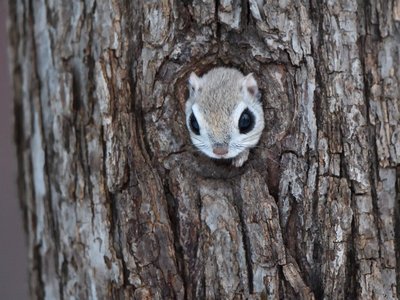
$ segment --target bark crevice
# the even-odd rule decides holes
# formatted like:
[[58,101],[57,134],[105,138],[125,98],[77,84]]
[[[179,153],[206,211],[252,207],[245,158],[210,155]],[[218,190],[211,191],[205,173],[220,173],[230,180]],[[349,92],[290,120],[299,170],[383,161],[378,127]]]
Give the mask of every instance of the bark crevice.
[[174,197],[169,186],[171,184],[166,181],[164,183],[164,195],[165,195],[168,208],[168,213],[174,240],[173,245],[174,243],[175,255],[175,260],[177,267],[178,273],[182,279],[183,283],[184,291],[184,299],[188,299],[187,290],[188,290],[187,285],[187,279],[190,275],[191,270],[188,270],[185,266],[187,265],[185,261],[184,251],[180,241],[180,231],[181,233],[179,218],[178,214],[179,214],[177,206],[178,202]]
[[244,201],[242,197],[238,188],[234,188],[234,193],[235,197],[234,202],[236,205],[238,212],[240,222],[240,226],[242,234],[242,240],[243,248],[245,252],[246,266],[247,270],[248,284],[249,294],[254,294],[254,282],[253,284],[254,277],[253,270],[252,253],[253,249],[251,247],[251,243],[247,227],[243,209]]
[[397,291],[398,295],[400,295],[400,164],[396,169],[396,197],[394,209],[395,213],[393,217],[395,226],[394,230],[395,234],[395,252],[397,264],[396,263]]

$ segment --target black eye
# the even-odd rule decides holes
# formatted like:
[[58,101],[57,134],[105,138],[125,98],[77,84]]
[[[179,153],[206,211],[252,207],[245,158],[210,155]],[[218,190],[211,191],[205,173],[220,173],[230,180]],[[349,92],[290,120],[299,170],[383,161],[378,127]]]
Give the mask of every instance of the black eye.
[[245,134],[251,131],[254,127],[255,123],[255,119],[253,114],[250,110],[246,108],[241,115],[239,119],[238,127],[241,134]]
[[198,123],[193,113],[191,113],[189,121],[190,127],[194,134],[195,133],[196,135],[200,135],[200,128]]

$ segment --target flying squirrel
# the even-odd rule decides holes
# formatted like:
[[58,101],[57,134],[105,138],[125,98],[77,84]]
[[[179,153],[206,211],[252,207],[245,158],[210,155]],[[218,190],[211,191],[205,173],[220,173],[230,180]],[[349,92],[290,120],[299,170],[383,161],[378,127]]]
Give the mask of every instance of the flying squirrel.
[[249,150],[257,144],[264,128],[264,114],[257,83],[252,73],[245,76],[237,69],[221,67],[216,67],[201,77],[192,72],[189,78],[189,97],[186,103],[186,123],[189,130],[192,143],[202,152],[209,157],[216,159],[232,159],[232,164],[236,167],[240,167],[248,160]]

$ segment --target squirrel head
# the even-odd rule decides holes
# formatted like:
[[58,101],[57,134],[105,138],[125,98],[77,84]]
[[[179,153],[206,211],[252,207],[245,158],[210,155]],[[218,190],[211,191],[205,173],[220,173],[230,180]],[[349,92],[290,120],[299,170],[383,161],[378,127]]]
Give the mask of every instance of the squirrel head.
[[264,115],[257,83],[252,73],[245,76],[238,70],[230,68],[219,67],[211,70],[202,77],[198,77],[195,73],[191,73],[189,80],[189,97],[186,103],[186,121],[192,142],[199,150],[211,158],[220,159],[228,159],[237,157],[239,154],[255,146],[258,142],[264,128]]

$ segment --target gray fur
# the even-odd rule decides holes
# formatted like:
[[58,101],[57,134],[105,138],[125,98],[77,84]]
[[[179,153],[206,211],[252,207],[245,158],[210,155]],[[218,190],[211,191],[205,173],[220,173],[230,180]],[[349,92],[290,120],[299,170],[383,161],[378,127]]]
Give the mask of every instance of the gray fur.
[[[231,148],[230,144],[234,143],[233,148],[237,143],[242,149],[229,152],[236,154],[237,162],[232,162],[236,166],[240,166],[247,160],[248,148],[253,147],[258,141],[264,126],[264,119],[262,107],[258,100],[258,90],[256,82],[251,75],[245,76],[237,69],[220,67],[211,70],[201,78],[192,73],[189,80],[189,86],[191,90],[190,96],[186,104],[186,113],[187,123],[193,143],[203,152],[207,155],[216,158],[223,158],[212,155],[212,149],[215,144],[225,144]],[[253,112],[256,117],[256,125],[254,130],[246,135],[240,135],[238,131],[237,116],[239,105],[247,107]],[[189,118],[193,110],[195,103],[202,118],[197,119],[200,126],[200,136],[196,136],[190,129]],[[240,139],[252,138],[250,143],[240,143]],[[251,84],[251,86],[244,86],[245,79],[247,84]],[[252,93],[255,89],[256,93]]]

